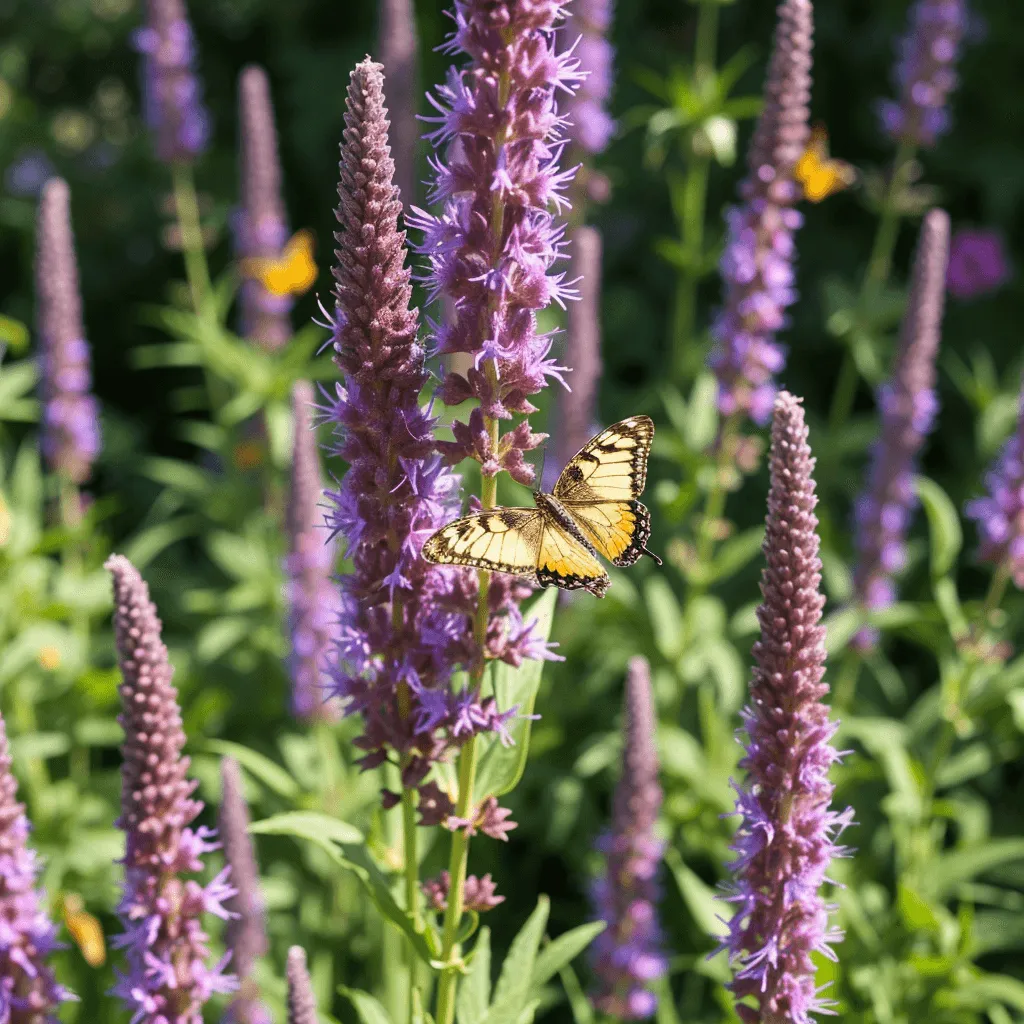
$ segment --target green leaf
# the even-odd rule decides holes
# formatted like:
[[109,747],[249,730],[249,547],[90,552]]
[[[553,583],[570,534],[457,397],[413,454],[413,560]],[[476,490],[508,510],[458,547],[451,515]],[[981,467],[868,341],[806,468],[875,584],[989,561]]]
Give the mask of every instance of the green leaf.
[[940,993],[940,1004],[979,1011],[984,1011],[993,1003],[1001,1003],[1019,1011],[1024,1011],[1024,982],[1014,977],[996,974],[983,974],[978,977],[961,979],[953,991]]
[[903,881],[898,884],[898,904],[901,917],[910,930],[915,931],[938,932],[940,925],[939,918],[931,905],[917,892]]
[[764,534],[764,527],[754,527],[731,538],[722,544],[712,564],[708,579],[719,582],[724,581],[742,569],[754,559],[761,550]]
[[374,996],[361,990],[350,988],[343,985],[338,988],[339,993],[346,997],[352,1004],[362,1024],[392,1024],[391,1019],[386,1009]]
[[715,892],[686,865],[678,851],[671,846],[666,849],[665,860],[676,883],[677,887],[695,922],[704,933],[713,938],[719,938],[723,930],[722,918],[730,915],[729,905],[715,897]]
[[456,1007],[457,1024],[481,1024],[486,1019],[491,987],[490,971],[491,967],[490,934],[488,927],[484,927],[480,931],[476,941],[469,970],[459,986]]
[[603,920],[584,924],[570,930],[551,942],[541,950],[535,961],[531,979],[531,988],[537,990],[587,948],[590,944],[607,926]]
[[683,613],[675,594],[666,578],[661,574],[651,576],[644,581],[643,588],[644,597],[658,651],[668,660],[674,660],[682,654],[684,641]]
[[[517,669],[503,663],[493,664],[491,669],[495,696],[499,709],[506,710],[514,705],[518,705],[517,717],[508,725],[514,744],[506,747],[497,736],[491,737],[478,765],[475,786],[476,791],[482,798],[492,795],[499,797],[513,790],[522,777],[528,755],[534,706],[541,680],[544,661],[527,658]],[[547,641],[551,631],[558,591],[552,587],[532,604],[524,617],[536,621],[532,634],[537,640]]]
[[204,749],[217,754],[234,758],[238,763],[276,794],[286,799],[295,800],[300,796],[300,788],[291,775],[268,757],[244,745],[224,740],[210,740],[204,745]]
[[1013,838],[993,839],[982,845],[942,855],[931,863],[925,878],[938,898],[944,898],[959,884],[1009,862],[1024,859],[1024,838]]
[[182,539],[199,533],[203,521],[197,516],[180,516],[173,519],[153,525],[134,537],[124,548],[124,553],[135,566],[141,570],[145,569],[158,555]]
[[538,949],[547,923],[550,903],[546,896],[541,896],[535,909],[514,940],[504,961],[491,1006],[485,1019],[487,1024],[518,1024],[528,1002],[531,980],[536,962]]
[[915,479],[917,493],[925,510],[929,524],[931,549],[931,571],[933,578],[943,577],[950,571],[962,547],[963,534],[957,509],[941,487],[926,477],[920,476]]
[[341,845],[362,843],[364,838],[362,833],[352,825],[323,813],[311,811],[295,811],[282,813],[251,824],[248,831],[256,834],[287,835],[303,838],[319,843],[331,842]]
[[215,661],[241,642],[251,633],[252,627],[248,619],[237,617],[223,617],[214,619],[201,629],[196,637],[195,648],[196,657],[202,662],[210,663]]

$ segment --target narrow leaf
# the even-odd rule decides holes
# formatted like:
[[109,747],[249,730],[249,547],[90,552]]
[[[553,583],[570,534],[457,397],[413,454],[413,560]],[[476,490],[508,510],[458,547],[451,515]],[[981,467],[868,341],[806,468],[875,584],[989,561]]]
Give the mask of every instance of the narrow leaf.
[[490,971],[491,967],[490,934],[488,927],[484,927],[480,931],[473,951],[471,964],[468,973],[460,985],[457,998],[456,1011],[458,1024],[481,1024],[486,1019],[491,987]]
[[531,988],[537,990],[588,947],[591,942],[606,928],[606,921],[597,921],[578,926],[563,934],[548,944],[538,955],[535,962],[531,979]]
[[547,922],[550,906],[547,896],[541,896],[534,911],[512,943],[502,969],[495,991],[494,999],[486,1018],[486,1024],[518,1024],[527,1002],[538,950]]

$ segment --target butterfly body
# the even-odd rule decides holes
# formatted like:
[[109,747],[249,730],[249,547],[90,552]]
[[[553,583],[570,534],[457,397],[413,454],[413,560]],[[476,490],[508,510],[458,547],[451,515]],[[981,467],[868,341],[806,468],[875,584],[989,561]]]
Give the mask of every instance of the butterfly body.
[[611,582],[598,556],[620,566],[632,565],[645,553],[660,564],[660,560],[645,547],[651,531],[649,510],[637,499],[645,484],[647,460],[655,431],[651,419],[639,415],[612,425],[595,437],[569,462],[550,493],[534,492],[535,508],[500,507],[470,515],[450,523],[428,539],[422,551],[426,560],[440,564],[457,564],[528,577],[542,587],[555,586],[568,590],[583,589],[603,598]]

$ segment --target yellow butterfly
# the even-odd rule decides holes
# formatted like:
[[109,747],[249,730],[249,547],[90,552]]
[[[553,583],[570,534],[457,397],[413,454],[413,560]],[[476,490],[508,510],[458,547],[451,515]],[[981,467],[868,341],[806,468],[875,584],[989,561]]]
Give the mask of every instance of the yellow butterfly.
[[795,178],[803,187],[805,197],[811,202],[818,203],[834,193],[844,190],[854,184],[857,179],[856,169],[847,162],[831,157],[829,153],[827,129],[821,125],[816,125],[812,130],[808,146],[797,162],[794,171]]
[[314,238],[311,231],[304,229],[295,233],[285,244],[280,257],[274,259],[257,257],[244,258],[240,263],[241,272],[245,277],[259,281],[267,291],[276,296],[301,295],[310,289],[317,280],[318,268],[314,258]]
[[106,950],[102,927],[97,918],[85,910],[84,901],[79,894],[70,892],[63,895],[63,907],[64,921],[69,933],[80,949],[85,960],[92,967],[102,966],[106,959]]
[[644,489],[648,458],[654,434],[654,424],[648,416],[634,416],[612,425],[590,440],[562,471],[550,495],[534,491],[536,508],[499,507],[460,518],[433,534],[423,546],[423,556],[437,564],[458,564],[527,577],[543,587],[554,586],[569,590],[582,589],[603,598],[611,582],[597,554],[620,566],[632,565],[645,553],[660,565],[662,561],[645,547],[651,531],[650,514],[637,499]]

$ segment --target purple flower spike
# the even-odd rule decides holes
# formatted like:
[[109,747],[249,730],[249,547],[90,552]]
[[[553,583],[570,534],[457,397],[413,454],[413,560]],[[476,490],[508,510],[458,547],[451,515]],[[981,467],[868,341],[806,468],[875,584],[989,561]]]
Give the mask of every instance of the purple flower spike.
[[725,301],[712,330],[716,343],[708,363],[718,379],[718,407],[723,416],[745,415],[761,426],[771,417],[776,388],[775,377],[785,366],[785,351],[775,340],[775,334],[787,325],[786,309],[797,299],[794,284],[794,235],[803,219],[794,207],[802,193],[793,177],[795,167],[808,142],[811,57],[813,23],[811,0],[785,0],[780,4],[773,52],[764,89],[764,106],[747,152],[748,174],[739,191],[744,204],[727,212],[728,235],[721,262]]
[[985,477],[986,495],[967,504],[966,515],[977,523],[981,543],[978,552],[979,561],[1009,570],[1016,587],[1024,589],[1024,391],[1022,394],[1015,433],[1006,443]]
[[126,833],[124,894],[117,911],[126,930],[114,943],[126,951],[128,974],[120,973],[114,991],[133,1013],[136,1024],[202,1024],[202,1007],[214,993],[230,993],[236,988],[235,978],[224,973],[229,956],[211,967],[202,918],[209,913],[226,920],[231,916],[224,904],[237,893],[228,882],[229,867],[204,887],[191,876],[203,870],[202,855],[218,848],[213,829],[192,827],[204,805],[192,797],[197,784],[186,777],[190,761],[181,754],[186,740],[166,648],[161,639],[161,624],[144,581],[126,557],[114,555],[105,564],[113,579],[115,643],[123,681],[119,689],[123,710],[118,720],[124,730],[121,815],[116,824]]
[[932,148],[949,127],[948,96],[957,86],[956,64],[961,42],[969,26],[969,14],[965,0],[916,0],[911,10],[908,33],[899,44],[900,58],[895,70],[895,83],[900,95],[899,100],[883,100],[878,107],[883,130],[896,142],[912,146]]
[[395,182],[406,210],[416,201],[416,156],[419,138],[419,127],[416,116],[422,94],[417,92],[416,86],[418,75],[418,41],[413,0],[380,0],[379,15],[379,53],[384,72],[392,117],[391,134],[392,150],[396,166]]
[[835,960],[831,945],[843,935],[828,924],[830,908],[819,894],[831,859],[847,854],[834,840],[851,821],[852,808],[840,813],[829,810],[834,788],[827,775],[840,756],[830,743],[836,729],[826,704],[824,628],[820,623],[823,605],[812,456],[800,400],[782,391],[775,403],[770,460],[770,484],[761,588],[763,599],[758,611],[760,638],[753,648],[755,663],[748,704],[743,713],[747,749],[739,765],[747,771],[746,784],[737,787],[737,813],[742,819],[732,848],[737,858],[730,864],[735,880],[727,898],[737,906],[722,945],[740,966],[731,987],[738,1000],[755,999],[758,1010],[739,1003],[736,1010],[747,1024],[775,1021],[810,1024],[813,1012],[827,1012],[830,1004],[815,986],[814,951]]
[[[494,420],[537,411],[529,399],[564,372],[550,357],[551,337],[536,331],[536,313],[554,301],[560,304],[575,294],[553,267],[562,255],[564,227],[553,213],[566,205],[563,193],[576,171],[559,169],[562,124],[555,102],[559,90],[571,96],[580,79],[575,57],[557,52],[554,28],[563,11],[557,0],[455,0],[455,28],[447,50],[468,54],[471,64],[450,70],[447,83],[430,100],[438,110],[437,129],[428,138],[436,147],[447,146],[444,157],[432,157],[435,180],[431,199],[445,204],[439,217],[417,210],[408,222],[425,233],[420,249],[430,260],[429,283],[434,296],[444,294],[449,301],[444,325],[433,325],[437,354],[467,353],[474,361],[465,373],[449,371],[440,395],[448,406],[476,398],[484,417]],[[524,431],[508,433],[503,441],[505,459],[484,458],[483,475],[494,476],[508,465],[522,463],[522,454],[540,444],[545,435]],[[482,458],[473,443],[458,440],[444,452],[453,464],[465,457]],[[533,469],[523,463],[520,480],[532,482]]]
[[78,485],[87,481],[101,445],[97,401],[91,393],[90,348],[84,337],[77,265],[70,216],[70,192],[65,181],[55,177],[44,186],[38,212],[36,252],[37,323],[40,351],[40,395],[42,406],[42,451],[49,469]]
[[[921,232],[895,366],[890,380],[879,390],[877,398],[881,419],[880,436],[873,446],[866,490],[855,505],[857,561],[854,576],[854,590],[859,605],[871,609],[888,607],[896,599],[895,576],[905,564],[905,538],[915,504],[914,475],[918,455],[933,426],[937,409],[935,364],[939,348],[949,244],[949,219],[945,211],[933,210],[926,215]],[[863,650],[872,647],[878,639],[874,630],[864,629],[855,641]]]
[[294,388],[292,401],[294,430],[293,456],[287,517],[289,551],[286,561],[288,619],[290,643],[288,666],[292,684],[291,711],[297,718],[308,721],[316,719],[333,720],[338,717],[336,702],[328,701],[328,663],[334,629],[341,611],[341,604],[332,577],[335,555],[335,543],[324,528],[325,512],[321,507],[323,495],[317,440],[313,428],[314,389],[308,382],[297,382]]
[[982,229],[961,229],[954,234],[951,241],[947,281],[948,292],[959,299],[969,299],[999,290],[1010,278],[1011,274],[1002,238],[994,231]]
[[237,894],[224,904],[234,916],[228,923],[225,938],[239,982],[239,989],[225,1017],[225,1024],[272,1024],[270,1013],[260,1001],[259,987],[253,975],[255,964],[267,951],[266,917],[253,841],[248,832],[250,817],[243,790],[241,772],[237,762],[231,758],[223,758],[221,764],[222,795],[219,811],[219,828],[226,862]]
[[[239,258],[274,259],[279,257],[288,238],[288,229],[282,194],[282,178],[269,80],[264,69],[250,65],[242,71],[239,81],[241,204],[236,221],[236,250]],[[240,289],[241,333],[267,350],[279,350],[293,334],[289,314],[293,303],[291,297],[271,294],[257,279],[245,278]]]
[[146,25],[135,33],[135,47],[144,59],[144,102],[145,118],[154,138],[157,158],[166,163],[190,164],[206,150],[210,134],[209,116],[203,102],[201,84],[194,71],[194,48],[192,32],[183,0],[148,0]]
[[300,947],[294,946],[289,949],[286,969],[287,991],[287,1024],[319,1024],[319,1019],[316,1002],[307,968],[305,951]]
[[586,75],[567,108],[568,120],[566,133],[574,145],[588,154],[595,155],[605,150],[617,127],[607,110],[613,79],[614,50],[608,38],[613,12],[613,0],[575,0],[569,7],[569,16],[562,31],[566,49],[573,48],[573,56],[579,61],[579,71]]
[[654,834],[662,799],[655,742],[656,721],[648,662],[642,657],[633,657],[629,663],[625,694],[623,771],[615,794],[612,828],[597,843],[607,862],[607,872],[594,886],[593,897],[599,916],[609,924],[593,943],[591,954],[599,985],[593,1001],[600,1013],[623,1020],[641,1020],[654,1015],[658,1002],[650,986],[665,975],[669,966],[662,950],[662,937],[656,913],[660,890],[657,878],[664,845]]
[[54,1012],[61,1003],[76,998],[57,983],[47,960],[58,945],[55,938],[56,928],[45,912],[45,897],[35,886],[40,867],[35,854],[27,845],[30,828],[23,805],[16,801],[17,783],[12,772],[5,725],[0,716],[0,1020],[6,1024],[57,1024]]

